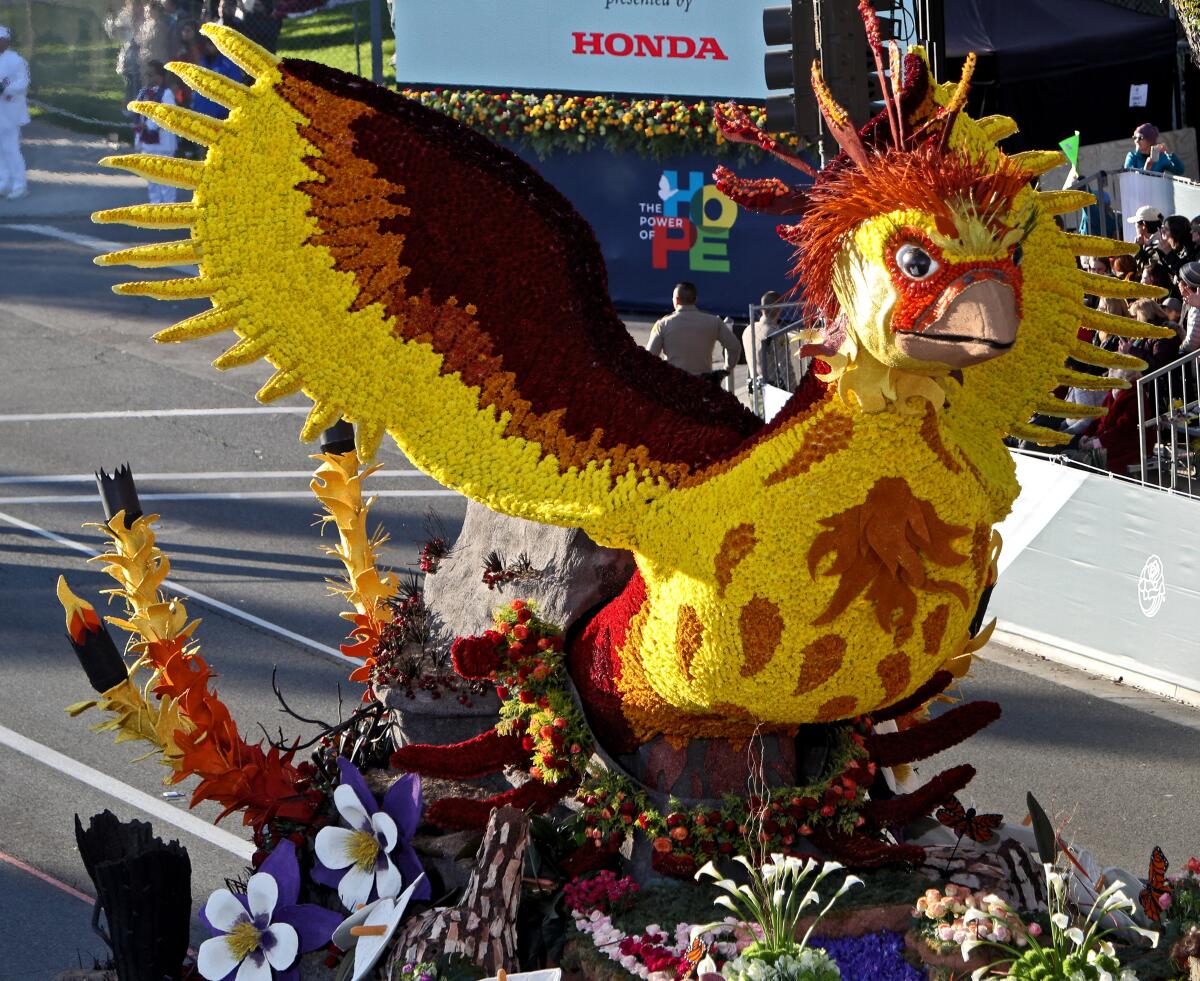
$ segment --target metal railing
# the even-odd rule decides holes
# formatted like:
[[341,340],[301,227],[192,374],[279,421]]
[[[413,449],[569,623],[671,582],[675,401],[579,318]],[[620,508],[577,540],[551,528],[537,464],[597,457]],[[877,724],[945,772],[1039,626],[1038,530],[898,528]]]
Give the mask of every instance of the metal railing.
[[747,391],[752,410],[764,419],[767,414],[766,391],[769,386],[789,393],[795,390],[807,370],[811,359],[798,357],[802,342],[799,334],[812,326],[802,321],[800,304],[783,302],[767,305],[749,304],[749,332],[750,342],[745,353],[748,370]]
[[[1143,486],[1155,486],[1171,492],[1195,496],[1200,489],[1200,474],[1197,470],[1197,461],[1200,457],[1200,350],[1196,350],[1167,365],[1144,374],[1136,382],[1139,436],[1140,479]],[[1150,476],[1151,470],[1155,472],[1154,480]]]

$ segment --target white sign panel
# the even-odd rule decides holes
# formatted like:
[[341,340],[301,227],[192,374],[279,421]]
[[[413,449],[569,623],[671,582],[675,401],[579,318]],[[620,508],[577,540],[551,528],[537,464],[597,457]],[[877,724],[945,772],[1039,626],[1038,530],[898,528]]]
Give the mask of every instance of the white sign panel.
[[765,98],[761,8],[736,0],[395,0],[396,72],[400,83],[468,87],[635,93],[661,95]]

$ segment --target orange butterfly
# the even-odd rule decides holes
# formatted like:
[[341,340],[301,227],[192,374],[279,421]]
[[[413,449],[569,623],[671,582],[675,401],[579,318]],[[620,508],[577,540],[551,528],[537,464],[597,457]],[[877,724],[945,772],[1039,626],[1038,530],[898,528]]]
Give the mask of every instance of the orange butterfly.
[[693,974],[696,970],[698,965],[708,951],[708,944],[698,937],[692,941],[689,949],[683,954],[689,965],[687,969],[680,977],[680,981],[687,981]]
[[960,836],[965,836],[981,843],[986,843],[994,837],[993,832],[1001,826],[1004,818],[999,814],[978,814],[974,808],[964,809],[962,804],[955,798],[951,800],[936,812],[936,817],[939,822],[953,830]]
[[1166,874],[1169,864],[1160,846],[1155,846],[1152,852],[1149,868],[1149,873],[1146,887],[1138,894],[1142,908],[1148,919],[1155,923],[1161,922],[1162,909],[1159,903],[1159,897],[1171,891],[1166,879]]

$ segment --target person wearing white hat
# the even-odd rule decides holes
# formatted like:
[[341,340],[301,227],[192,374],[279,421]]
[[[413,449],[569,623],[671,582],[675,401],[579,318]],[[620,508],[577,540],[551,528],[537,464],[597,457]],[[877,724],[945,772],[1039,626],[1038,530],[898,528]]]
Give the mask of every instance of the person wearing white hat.
[[20,129],[30,121],[26,100],[26,93],[30,80],[27,62],[11,48],[11,33],[7,27],[0,25],[0,195],[15,200],[27,195],[26,170],[20,146]]
[[1134,258],[1139,270],[1144,269],[1146,265],[1153,261],[1160,261],[1162,250],[1160,233],[1164,215],[1151,205],[1142,205],[1127,222],[1136,226],[1135,242],[1140,246]]

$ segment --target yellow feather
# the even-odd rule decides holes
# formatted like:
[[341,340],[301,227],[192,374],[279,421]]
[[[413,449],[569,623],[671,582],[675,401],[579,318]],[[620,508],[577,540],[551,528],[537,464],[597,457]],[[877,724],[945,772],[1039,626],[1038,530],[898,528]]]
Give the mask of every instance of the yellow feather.
[[383,427],[374,422],[358,422],[355,428],[356,449],[360,460],[365,464],[372,462],[382,440],[384,433]]
[[1010,160],[1031,176],[1040,176],[1068,161],[1062,151],[1052,150],[1030,150],[1011,155]]
[[1038,401],[1035,408],[1036,412],[1055,417],[1070,418],[1093,418],[1102,416],[1106,414],[1106,409],[1102,406],[1087,406],[1056,398],[1052,396],[1047,396]]
[[1010,427],[1009,434],[1017,438],[1031,441],[1043,446],[1064,445],[1070,443],[1072,437],[1068,434],[1054,430],[1039,425],[1024,424]]
[[316,438],[326,429],[336,423],[341,414],[340,409],[331,403],[324,402],[317,402],[311,409],[301,430],[300,438],[302,442],[309,442]]
[[1146,362],[1134,356],[1108,351],[1097,346],[1080,341],[1075,341],[1069,349],[1070,356],[1075,359],[1099,367],[1129,369],[1143,372],[1147,366]]
[[257,78],[273,73],[279,63],[280,59],[233,29],[214,23],[207,23],[201,26],[201,33],[210,38],[218,49],[253,77]]
[[166,300],[195,299],[210,297],[216,287],[214,282],[204,277],[190,277],[156,281],[137,281],[113,286],[113,292],[120,295],[145,296]]
[[210,146],[220,137],[224,124],[220,121],[195,111],[176,106],[153,102],[136,101],[129,104],[129,109],[152,120],[162,127],[187,139],[205,146]]
[[[1169,336],[1174,332],[1174,328],[1165,328],[1140,322],[1131,317],[1114,315],[1084,307],[1080,312],[1080,321],[1083,326],[1120,337],[1134,338],[1139,337],[1156,337]],[[1101,364],[1102,362],[1094,361],[1090,363]]]
[[1067,214],[1095,204],[1095,196],[1089,192],[1076,190],[1061,190],[1059,191],[1042,191],[1037,194],[1039,209],[1048,215],[1058,215]]
[[264,355],[267,349],[266,343],[261,339],[256,338],[241,340],[215,359],[212,364],[221,371],[250,364]]
[[130,154],[105,157],[99,162],[101,166],[129,171],[157,183],[188,189],[194,189],[199,187],[204,168],[204,162],[149,154]]
[[299,391],[303,385],[303,380],[298,374],[281,370],[275,373],[262,387],[256,394],[256,399],[263,403],[268,403]]
[[1121,255],[1134,255],[1138,249],[1137,243],[1120,241],[1098,236],[1061,233],[1074,254],[1081,256],[1098,257],[1105,257]]
[[1098,391],[1119,388],[1123,389],[1129,387],[1129,382],[1122,378],[1115,378],[1104,375],[1100,376],[1065,369],[1058,377],[1058,381],[1062,384],[1082,390],[1089,390]]
[[1113,277],[1080,272],[1074,280],[1082,286],[1084,293],[1105,297],[1128,299],[1143,298],[1157,300],[1167,296],[1166,291],[1159,287]]
[[250,97],[252,91],[249,87],[201,66],[183,62],[171,62],[166,65],[167,70],[184,80],[193,90],[226,107],[232,109],[239,107]]
[[93,259],[94,264],[101,266],[126,265],[142,268],[150,268],[179,265],[188,265],[198,263],[201,257],[199,242],[190,239],[180,241],[148,244],[98,256]]
[[126,224],[134,227],[167,229],[188,228],[194,225],[198,219],[199,211],[191,202],[175,204],[142,204],[93,212],[92,221],[99,224],[112,223]]
[[154,341],[165,343],[171,343],[204,337],[232,328],[236,319],[232,311],[227,308],[214,308],[177,323],[155,334]]
[[987,139],[993,142],[997,142],[1019,131],[1016,121],[1010,117],[1001,115],[992,115],[981,118],[976,122]]

